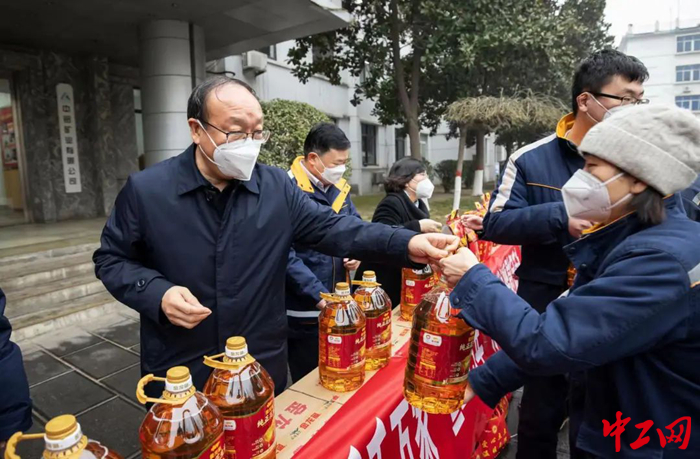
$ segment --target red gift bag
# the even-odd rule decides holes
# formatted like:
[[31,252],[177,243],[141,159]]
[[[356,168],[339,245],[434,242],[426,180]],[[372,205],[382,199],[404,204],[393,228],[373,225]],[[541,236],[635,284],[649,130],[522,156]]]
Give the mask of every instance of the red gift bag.
[[472,456],[472,459],[491,459],[496,458],[505,447],[510,439],[510,434],[507,427],[506,418],[508,412],[509,402],[509,397],[504,397],[499,403],[494,411],[492,416],[488,421],[486,427]]

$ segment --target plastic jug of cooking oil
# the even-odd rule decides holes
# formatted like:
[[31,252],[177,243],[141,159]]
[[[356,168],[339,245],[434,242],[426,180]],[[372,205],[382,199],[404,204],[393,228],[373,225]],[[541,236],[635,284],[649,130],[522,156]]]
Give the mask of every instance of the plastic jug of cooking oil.
[[413,321],[409,351],[404,383],[404,397],[413,406],[431,414],[447,414],[456,411],[463,404],[474,337],[474,329],[458,316],[459,310],[452,308],[449,299],[450,290],[442,278],[433,289],[426,295],[416,309]]
[[435,283],[435,277],[430,267],[427,265],[423,270],[418,269],[402,268],[401,299],[401,318],[408,321],[412,320],[415,309],[422,299],[424,295],[430,291]]
[[272,459],[276,457],[274,405],[274,383],[265,369],[249,354],[245,338],[241,337],[232,337],[227,340],[225,352],[211,357],[204,356],[204,363],[214,369],[206,383],[203,392],[219,409],[224,419],[225,459]]
[[[224,455],[223,432],[223,419],[217,407],[200,392],[196,391],[188,367],[179,366],[168,369],[165,379],[150,374],[142,378],[137,385],[137,399],[144,404],[148,402],[153,403],[141,425],[139,432],[143,458],[154,459],[160,458],[175,459],[199,458],[204,459],[222,459]],[[160,399],[150,398],[145,395],[144,386],[152,381],[165,381],[165,389]]]
[[391,354],[391,316],[392,306],[390,298],[377,282],[375,271],[364,271],[362,281],[353,281],[353,285],[359,286],[354,295],[355,300],[365,314],[366,320],[366,348],[365,357],[366,363],[365,368],[370,371],[378,369],[388,365]]
[[342,392],[355,390],[361,386],[365,377],[365,358],[366,322],[364,314],[358,305],[351,296],[349,283],[342,282],[336,285],[335,294],[321,294],[322,298],[327,301],[319,316],[319,371],[321,384],[326,388],[333,391]]
[[43,459],[123,459],[122,456],[96,441],[88,439],[82,432],[80,425],[73,415],[61,415],[50,420],[45,427],[45,433],[33,434],[24,434],[20,432],[15,433],[7,442],[4,459],[20,459],[16,452],[17,442],[36,439],[43,439],[45,443],[45,449],[43,455]]

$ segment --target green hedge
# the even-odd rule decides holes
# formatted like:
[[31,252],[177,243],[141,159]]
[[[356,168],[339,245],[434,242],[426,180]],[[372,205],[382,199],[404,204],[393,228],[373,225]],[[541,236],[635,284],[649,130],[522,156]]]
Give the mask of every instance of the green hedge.
[[[457,160],[444,160],[437,164],[434,169],[436,174],[440,179],[446,193],[450,193],[454,191],[455,179],[455,175],[457,164]],[[462,176],[462,188],[469,188],[472,186],[474,174],[474,161],[463,161]]]
[[305,139],[312,126],[320,122],[331,122],[330,118],[325,114],[307,103],[277,99],[261,103],[264,115],[264,127],[272,132],[267,143],[263,146],[259,159],[261,163],[282,168],[288,169],[295,157],[303,154],[303,147]]

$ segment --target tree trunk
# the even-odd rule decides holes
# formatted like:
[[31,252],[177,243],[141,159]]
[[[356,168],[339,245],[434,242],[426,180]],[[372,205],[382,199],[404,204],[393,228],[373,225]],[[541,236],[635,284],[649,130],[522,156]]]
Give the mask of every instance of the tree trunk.
[[458,210],[460,205],[461,196],[463,163],[466,144],[467,134],[466,126],[459,126],[459,142],[457,160],[455,175],[455,184],[453,204],[453,210]]
[[408,132],[410,144],[410,148],[411,156],[412,157],[420,161],[422,157],[420,145],[420,129],[418,125],[417,118],[415,121],[409,120],[407,124],[408,126]]
[[505,147],[507,155],[506,157],[506,161],[509,159],[513,152],[513,146],[515,146],[511,143],[507,143]]
[[486,133],[483,129],[478,129],[476,137],[476,148],[475,167],[475,171],[472,196],[479,196],[483,195],[484,160],[485,146],[484,142]]

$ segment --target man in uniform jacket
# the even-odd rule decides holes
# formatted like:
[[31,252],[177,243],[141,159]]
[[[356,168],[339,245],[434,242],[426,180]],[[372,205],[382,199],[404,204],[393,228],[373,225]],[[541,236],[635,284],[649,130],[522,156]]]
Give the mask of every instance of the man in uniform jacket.
[[[359,266],[359,261],[330,256],[296,243],[290,251],[287,273],[285,299],[289,329],[288,345],[290,373],[293,381],[297,381],[317,367],[319,355],[318,348],[318,319],[320,310],[325,303],[319,294],[333,292],[336,282],[346,282],[346,272],[356,270]],[[341,129],[332,123],[320,123],[311,129],[305,140],[304,155],[296,158],[288,173],[291,181],[312,200],[340,215],[349,215],[361,219],[350,197],[350,184],[343,178],[350,151],[350,143]]]

